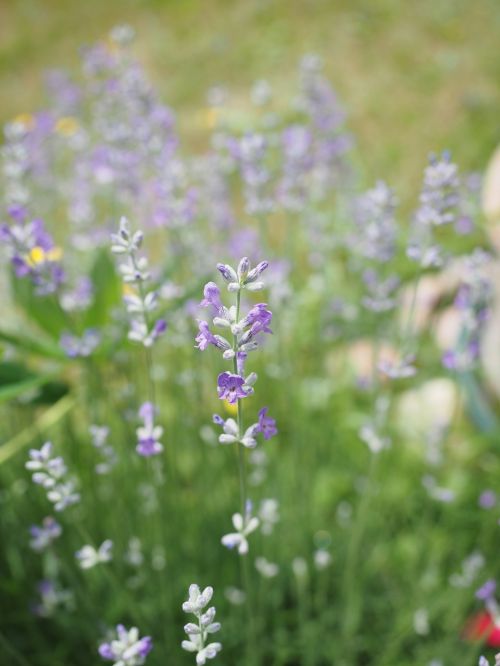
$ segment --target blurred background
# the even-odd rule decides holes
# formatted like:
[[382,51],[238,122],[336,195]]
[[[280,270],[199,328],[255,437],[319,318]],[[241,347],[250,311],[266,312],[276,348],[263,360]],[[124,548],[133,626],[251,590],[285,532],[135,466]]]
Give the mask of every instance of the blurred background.
[[500,32],[500,6],[496,0],[421,0],[417,3],[403,3],[397,0],[296,0],[292,2],[264,0],[206,0],[202,2],[154,0],[43,0],[3,0],[0,4],[0,84],[2,92],[1,121],[39,106],[43,92],[42,72],[48,67],[77,67],[79,47],[97,41],[116,23],[130,22],[138,33],[136,51],[165,100],[177,112],[181,135],[191,143],[203,142],[207,133],[200,110],[206,103],[206,90],[217,83],[227,84],[233,98],[246,92],[256,79],[267,79],[276,91],[283,90],[284,96],[292,89],[298,62],[304,53],[313,52],[324,57],[326,73],[343,101],[349,117],[348,127],[356,135],[361,164],[369,183],[382,177],[397,188],[401,197],[412,190],[411,179],[419,177],[428,152],[449,148],[464,170],[483,169],[500,136],[500,61],[498,57],[498,36]]

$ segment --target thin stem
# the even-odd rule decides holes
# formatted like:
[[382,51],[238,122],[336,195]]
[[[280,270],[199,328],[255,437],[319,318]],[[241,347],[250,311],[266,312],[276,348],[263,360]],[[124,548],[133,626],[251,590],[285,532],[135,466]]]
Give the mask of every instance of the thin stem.
[[[254,615],[252,611],[250,595],[251,590],[249,565],[247,556],[243,555],[241,558],[241,571],[243,587],[246,594],[247,603],[246,604],[249,630],[247,644],[247,663],[252,660],[256,644],[256,634],[254,620]],[[241,514],[244,522],[246,517],[247,493],[246,465],[245,456],[245,447],[238,441],[238,466],[240,493]],[[243,432],[243,418],[242,399],[237,399],[237,418],[238,432],[241,438]],[[238,342],[237,335],[233,335],[233,349],[234,353],[233,364],[233,368],[234,374],[238,374],[238,364],[237,360],[238,346]],[[240,317],[241,294],[238,290],[236,298],[236,322],[238,322]]]

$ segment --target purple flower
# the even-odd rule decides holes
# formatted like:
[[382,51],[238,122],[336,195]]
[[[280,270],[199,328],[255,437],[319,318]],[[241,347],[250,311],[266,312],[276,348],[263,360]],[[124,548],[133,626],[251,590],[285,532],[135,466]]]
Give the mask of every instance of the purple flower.
[[479,506],[484,509],[490,509],[494,508],[497,502],[497,498],[496,493],[492,490],[485,490],[480,494],[478,502]]
[[195,346],[199,349],[203,351],[207,348],[209,344],[217,345],[215,337],[210,330],[207,322],[203,320],[198,321],[199,328],[199,332],[195,339],[198,344]]
[[145,402],[141,407],[139,411],[139,416],[143,421],[143,425],[137,429],[138,443],[135,450],[144,457],[148,457],[159,454],[163,451],[163,447],[159,440],[163,433],[163,428],[154,424],[155,410],[154,405],[150,402]]
[[250,391],[249,387],[245,387],[245,380],[239,375],[231,373],[227,371],[218,375],[218,394],[220,399],[226,400],[231,404],[235,404],[240,399],[246,398],[251,391]]
[[211,344],[223,351],[231,350],[231,346],[226,339],[219,335],[214,335],[210,330],[207,322],[203,320],[198,320],[199,332],[195,339],[198,344],[194,346],[203,351]]
[[245,318],[239,323],[244,327],[251,326],[252,336],[260,332],[272,333],[272,330],[268,327],[272,319],[272,312],[267,309],[267,303],[259,303],[252,307]]
[[78,337],[68,332],[62,332],[59,343],[63,350],[69,358],[86,357],[90,356],[100,343],[101,339],[99,332],[95,329],[86,329],[81,337]]
[[151,336],[152,340],[155,340],[166,332],[168,326],[167,322],[163,319],[158,319],[155,323],[151,332]]
[[223,306],[220,297],[220,290],[214,282],[210,282],[205,285],[204,290],[204,299],[200,302],[200,306],[205,307],[212,307],[215,314],[219,314],[223,310]]
[[101,644],[98,649],[99,654],[102,658],[110,661],[114,661],[116,666],[140,666],[144,663],[147,656],[153,647],[152,638],[148,636],[141,638],[139,636],[139,631],[135,626],[128,630],[122,625],[117,625],[116,630],[117,637],[109,642]]
[[51,517],[46,517],[43,521],[42,526],[36,526],[34,525],[30,527],[30,533],[32,538],[30,542],[30,547],[36,551],[43,551],[57,538],[61,535],[62,529],[58,522]]
[[259,411],[258,418],[258,431],[262,433],[266,441],[276,435],[278,431],[276,427],[276,423],[275,419],[267,416],[268,407],[264,407]]
[[487,601],[491,599],[494,595],[496,590],[496,583],[494,579],[489,579],[477,590],[475,594],[476,598],[483,601]]

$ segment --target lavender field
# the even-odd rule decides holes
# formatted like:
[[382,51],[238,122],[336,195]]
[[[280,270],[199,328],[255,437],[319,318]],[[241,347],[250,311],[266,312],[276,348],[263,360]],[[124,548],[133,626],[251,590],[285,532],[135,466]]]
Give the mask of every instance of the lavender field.
[[229,666],[488,666],[500,665],[499,545],[500,541],[500,178],[499,69],[494,50],[500,30],[500,10],[494,2],[423,2],[409,9],[396,2],[249,2],[45,3],[18,0],[0,7],[0,85],[2,89],[0,163],[2,317],[0,323],[0,666],[156,666],[211,663]]

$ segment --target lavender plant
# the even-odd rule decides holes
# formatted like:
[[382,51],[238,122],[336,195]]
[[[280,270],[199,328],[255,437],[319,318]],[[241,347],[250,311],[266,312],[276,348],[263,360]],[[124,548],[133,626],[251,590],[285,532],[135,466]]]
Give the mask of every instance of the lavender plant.
[[188,600],[183,603],[182,608],[185,613],[193,614],[196,619],[196,623],[190,622],[185,625],[184,630],[188,637],[188,640],[182,640],[182,648],[187,651],[192,653],[196,653],[196,662],[197,666],[202,666],[209,660],[215,658],[222,648],[221,642],[208,642],[209,636],[219,631],[221,627],[220,622],[214,622],[216,611],[215,607],[206,608],[212,598],[213,590],[211,587],[206,587],[202,592],[197,584],[192,584],[189,588],[189,595]]
[[238,546],[238,552],[245,555],[248,551],[248,543],[246,538],[258,525],[258,519],[250,516],[252,503],[248,503],[244,448],[254,448],[257,444],[256,436],[261,433],[266,440],[277,433],[274,420],[267,416],[267,408],[263,408],[259,413],[258,421],[244,429],[242,400],[253,394],[257,376],[254,371],[245,377],[245,368],[248,354],[258,348],[263,334],[271,333],[270,325],[272,316],[265,303],[260,303],[253,306],[244,317],[241,317],[241,292],[246,289],[252,293],[264,289],[264,284],[260,277],[268,266],[268,262],[262,261],[252,269],[249,259],[245,257],[240,260],[237,270],[226,264],[218,264],[217,268],[227,284],[227,291],[235,295],[236,303],[228,308],[222,304],[219,287],[211,281],[205,285],[203,299],[199,305],[211,309],[213,316],[213,325],[232,335],[232,341],[221,335],[212,333],[206,320],[198,320],[199,332],[196,340],[198,349],[203,350],[210,344],[222,352],[223,359],[233,361],[233,372],[227,371],[219,374],[217,382],[217,391],[219,398],[237,406],[237,419],[223,419],[218,415],[214,415],[214,422],[223,428],[223,433],[218,437],[221,444],[238,444],[241,512],[233,516],[233,523],[237,533],[224,536],[222,543],[229,547]]
[[99,654],[104,660],[113,662],[113,666],[142,666],[145,662],[147,656],[153,648],[152,638],[148,636],[140,638],[139,631],[135,626],[127,630],[124,625],[119,624],[116,628],[116,637],[109,641],[101,643],[99,647]]
[[47,490],[47,499],[54,504],[54,509],[59,512],[80,501],[80,495],[76,491],[75,481],[69,477],[67,468],[62,457],[58,456],[52,458],[53,446],[51,442],[46,442],[40,450],[30,449],[30,459],[25,465],[27,469],[33,472],[32,479],[34,483],[40,485]]

